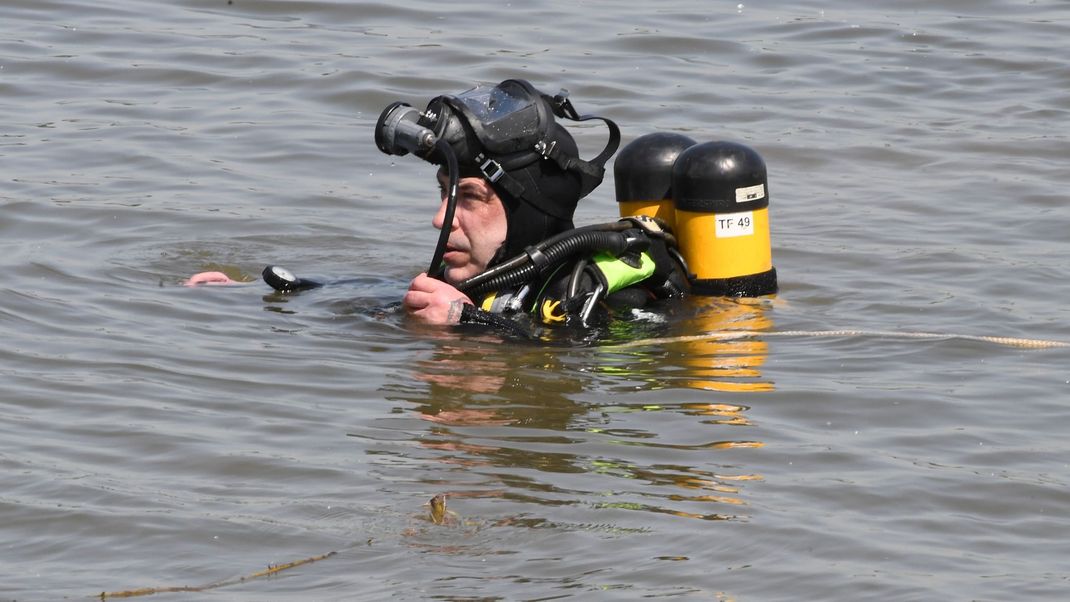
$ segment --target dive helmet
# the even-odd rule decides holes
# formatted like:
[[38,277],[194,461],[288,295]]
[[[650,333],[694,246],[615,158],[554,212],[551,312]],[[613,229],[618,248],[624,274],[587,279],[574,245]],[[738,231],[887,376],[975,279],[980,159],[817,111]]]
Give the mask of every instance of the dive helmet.
[[[595,116],[582,116],[577,113],[564,90],[554,96],[542,93],[525,80],[510,79],[493,86],[481,85],[456,95],[444,95],[433,98],[422,113],[402,102],[391,103],[381,114],[375,129],[375,143],[382,152],[400,156],[410,152],[432,164],[447,165],[445,151],[455,154],[461,177],[477,176],[485,178],[504,201],[509,229],[506,244],[494,261],[513,256],[550,235],[572,228],[572,216],[578,202],[602,182],[607,162],[620,144],[619,128],[611,120]],[[610,129],[609,140],[601,153],[590,161],[581,159],[575,142],[565,128],[555,121],[555,116],[576,121],[601,119]]]

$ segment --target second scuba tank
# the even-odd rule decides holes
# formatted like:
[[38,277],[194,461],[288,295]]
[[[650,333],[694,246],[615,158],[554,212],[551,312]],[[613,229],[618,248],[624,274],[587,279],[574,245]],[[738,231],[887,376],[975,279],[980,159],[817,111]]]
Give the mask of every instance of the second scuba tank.
[[768,207],[769,203],[766,165],[756,151],[739,143],[720,141],[699,144],[689,148],[678,156],[672,168],[672,188],[675,207],[675,231],[682,253],[695,277],[691,282],[693,292],[706,295],[751,297],[772,294],[777,291],[776,271],[772,264]]
[[675,220],[675,211],[672,199],[672,167],[678,156],[686,149],[697,143],[685,135],[661,132],[644,135],[629,143],[618,155],[614,163],[614,174],[616,195],[621,217],[640,215],[659,218],[672,227]]

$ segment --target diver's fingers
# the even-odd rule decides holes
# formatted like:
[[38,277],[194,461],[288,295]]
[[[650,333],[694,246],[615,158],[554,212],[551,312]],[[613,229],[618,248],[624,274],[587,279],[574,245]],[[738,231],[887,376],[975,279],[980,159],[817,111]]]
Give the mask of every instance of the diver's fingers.
[[426,323],[443,325],[459,323],[463,305],[472,303],[470,299],[450,284],[428,277],[425,272],[413,279],[402,301],[404,307],[412,316]]
[[417,311],[425,308],[431,305],[433,300],[434,295],[428,292],[411,289],[405,293],[402,301],[405,308],[411,311]]
[[453,286],[439,280],[429,277],[425,271],[415,277],[410,284],[410,290],[418,290],[431,293],[440,290],[456,290]]

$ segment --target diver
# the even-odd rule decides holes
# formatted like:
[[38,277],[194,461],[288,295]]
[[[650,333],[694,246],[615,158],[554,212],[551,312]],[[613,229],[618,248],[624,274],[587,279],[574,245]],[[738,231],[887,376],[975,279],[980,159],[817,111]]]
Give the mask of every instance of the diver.
[[[578,203],[603,181],[607,161],[616,153],[621,141],[619,126],[605,117],[578,114],[564,90],[552,96],[517,78],[479,87],[457,94],[434,97],[423,112],[399,101],[384,109],[375,127],[375,143],[382,152],[397,156],[412,154],[439,167],[440,206],[431,222],[441,232],[429,268],[412,280],[401,302],[408,315],[419,322],[437,325],[484,325],[529,338],[545,326],[576,326],[586,329],[607,324],[614,319],[651,315],[642,308],[693,293],[726,296],[759,296],[776,292],[776,276],[769,253],[765,162],[751,148],[731,142],[698,143],[680,134],[658,133],[640,137],[623,149],[614,166],[621,220],[576,228],[572,219]],[[602,152],[590,160],[581,158],[574,138],[557,119],[576,121],[601,120],[610,132]],[[263,270],[264,280],[276,290],[287,292],[320,286],[275,265]],[[187,284],[224,284],[228,279],[223,274],[205,273],[192,277]],[[692,240],[690,246],[677,244],[681,230]]]
[[[445,238],[440,261],[412,281],[402,303],[411,317],[428,324],[492,324],[514,330],[541,325],[572,324],[586,327],[607,321],[614,312],[642,307],[656,300],[682,297],[688,290],[686,273],[671,234],[656,220],[641,215],[612,223],[575,229],[572,218],[578,202],[602,182],[606,163],[621,142],[618,126],[606,118],[579,116],[564,93],[549,97],[525,81],[515,79],[458,94],[434,98],[422,114],[398,102],[386,109],[376,129],[376,144],[385,153],[403,155],[409,152],[438,165],[441,204],[432,221]],[[554,117],[576,120],[602,119],[611,130],[605,149],[591,161],[582,160],[572,136]]]

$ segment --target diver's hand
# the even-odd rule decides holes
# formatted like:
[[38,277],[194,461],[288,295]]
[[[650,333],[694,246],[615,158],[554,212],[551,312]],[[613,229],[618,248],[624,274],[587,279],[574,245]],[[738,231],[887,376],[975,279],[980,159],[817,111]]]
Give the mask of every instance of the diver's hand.
[[184,282],[184,286],[213,285],[232,285],[241,283],[230,278],[224,273],[216,271],[210,272],[202,272],[194,275]]
[[422,273],[411,281],[410,286],[403,299],[403,305],[410,315],[422,322],[430,324],[446,325],[459,324],[464,304],[473,304],[471,299],[451,285],[445,282],[431,278],[426,273]]

